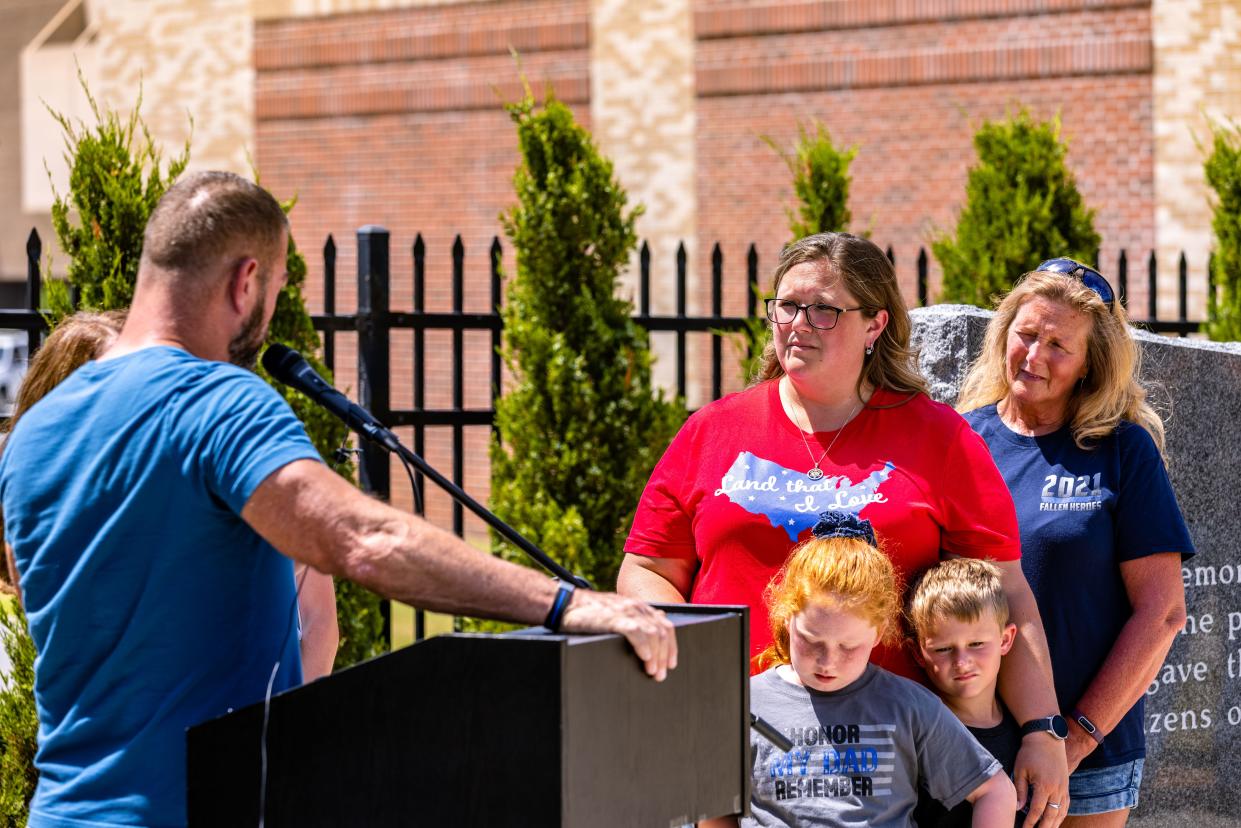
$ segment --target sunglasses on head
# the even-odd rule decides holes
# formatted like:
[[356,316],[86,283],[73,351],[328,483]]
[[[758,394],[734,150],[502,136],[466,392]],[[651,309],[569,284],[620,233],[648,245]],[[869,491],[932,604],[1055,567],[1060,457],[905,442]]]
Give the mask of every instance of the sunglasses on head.
[[1048,272],[1069,275],[1078,279],[1088,288],[1096,292],[1110,310],[1115,300],[1115,295],[1108,281],[1097,271],[1077,261],[1067,258],[1054,258],[1045,261],[1036,268],[1036,272]]

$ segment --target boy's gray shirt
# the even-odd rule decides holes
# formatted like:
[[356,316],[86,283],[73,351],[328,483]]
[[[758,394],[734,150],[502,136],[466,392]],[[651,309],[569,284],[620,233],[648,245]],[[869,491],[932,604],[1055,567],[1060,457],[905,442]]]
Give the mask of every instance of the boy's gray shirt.
[[751,710],[791,738],[795,748],[787,755],[752,731],[751,752],[753,785],[752,816],[741,820],[743,826],[909,826],[918,797],[919,778],[932,795],[950,809],[1002,768],[931,691],[912,681],[890,673],[871,664],[857,681],[837,692],[820,692],[786,682],[772,669],[751,678]]

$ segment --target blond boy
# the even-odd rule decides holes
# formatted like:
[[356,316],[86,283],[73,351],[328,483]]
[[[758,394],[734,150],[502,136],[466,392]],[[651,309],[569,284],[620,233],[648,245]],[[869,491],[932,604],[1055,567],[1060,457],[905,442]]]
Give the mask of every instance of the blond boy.
[[[998,699],[996,690],[1001,660],[1013,645],[1017,629],[1009,620],[1009,607],[1002,587],[999,569],[987,561],[959,558],[945,561],[924,573],[911,589],[907,609],[914,656],[925,670],[936,693],[987,750],[991,752],[1010,776],[1021,741],[1020,726]],[[914,817],[920,826],[969,825],[969,803],[964,803],[950,812],[925,797]]]

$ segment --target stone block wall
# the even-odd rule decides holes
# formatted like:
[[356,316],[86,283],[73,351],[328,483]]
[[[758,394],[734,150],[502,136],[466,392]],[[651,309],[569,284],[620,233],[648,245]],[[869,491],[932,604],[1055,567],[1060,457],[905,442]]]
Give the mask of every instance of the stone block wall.
[[192,168],[248,171],[247,154],[254,146],[252,96],[254,73],[249,57],[254,43],[248,0],[112,0],[92,5],[98,16],[98,34],[94,46],[98,59],[96,96],[108,106],[127,113],[136,103],[141,88],[143,119],[169,155],[176,153],[192,134]]
[[[631,206],[641,204],[646,209],[637,221],[638,236],[649,246],[652,290],[650,304],[653,314],[675,313],[676,250],[684,243],[688,262],[701,261],[697,232],[696,168],[696,128],[693,22],[690,0],[591,0],[590,96],[591,118],[595,140],[614,165],[616,176],[625,185]],[[657,357],[654,379],[665,387],[675,387],[675,353],[671,338],[656,336],[652,343]],[[621,285],[622,293],[637,300],[639,279],[639,254],[636,250]],[[696,296],[704,290],[698,269],[688,271],[688,292]]]

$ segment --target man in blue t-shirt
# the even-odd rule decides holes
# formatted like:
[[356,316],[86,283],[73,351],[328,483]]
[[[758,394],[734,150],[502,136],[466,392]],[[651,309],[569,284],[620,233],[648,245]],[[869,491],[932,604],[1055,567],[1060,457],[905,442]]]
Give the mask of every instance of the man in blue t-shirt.
[[30,828],[84,828],[109,825],[185,825],[185,728],[301,682],[296,630],[296,594],[290,558],[416,606],[535,624],[544,621],[553,605],[567,631],[622,632],[657,679],[676,664],[675,638],[669,620],[646,604],[586,590],[569,593],[549,578],[475,550],[454,536],[365,496],[324,466],[297,419],[279,396],[250,371],[286,277],[287,221],[275,199],[255,185],[227,172],[187,175],[166,193],[147,223],[133,306],[115,346],[53,390],[21,418],[0,455],[0,490],[8,555],[17,572],[37,652],[35,690],[39,716],[38,786],[30,813]]

